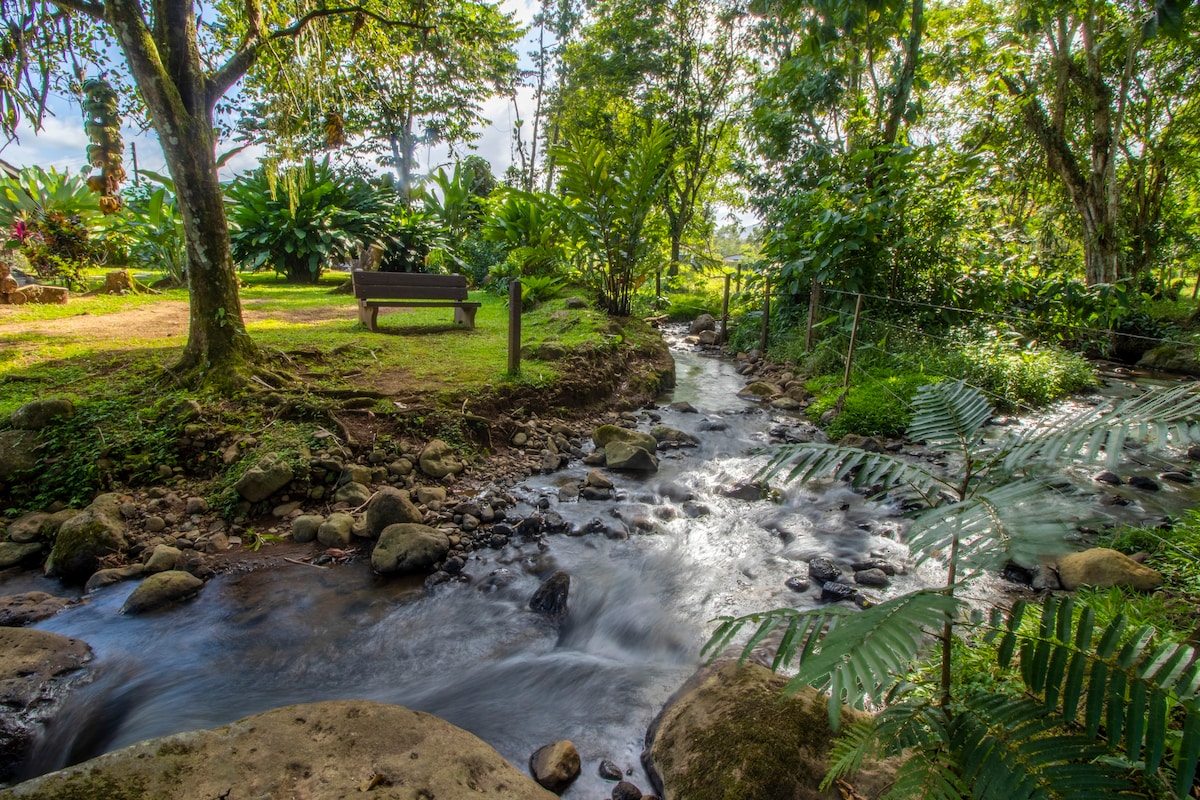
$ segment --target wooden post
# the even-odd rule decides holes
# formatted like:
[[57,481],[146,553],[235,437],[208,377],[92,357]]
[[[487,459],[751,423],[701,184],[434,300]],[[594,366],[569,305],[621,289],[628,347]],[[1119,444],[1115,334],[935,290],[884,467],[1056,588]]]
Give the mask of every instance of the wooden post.
[[821,289],[818,280],[814,276],[810,290],[810,299],[808,312],[805,351],[811,353],[815,345],[815,327],[819,306]]
[[721,328],[719,339],[719,344],[724,345],[727,341],[728,336],[727,331],[729,316],[730,286],[731,288],[732,275],[727,273],[724,282],[724,292],[722,310]]
[[769,276],[765,280],[763,311],[762,316],[762,325],[759,350],[763,358],[766,358],[768,350],[769,323],[770,313],[770,281]]
[[863,300],[862,294],[858,294],[857,297],[848,351],[847,353],[843,386],[844,388],[848,388],[850,384],[850,379],[852,359],[855,346],[857,333]]
[[513,376],[519,375],[520,369],[522,293],[521,281],[512,279],[509,283],[509,322],[508,345],[508,373]]

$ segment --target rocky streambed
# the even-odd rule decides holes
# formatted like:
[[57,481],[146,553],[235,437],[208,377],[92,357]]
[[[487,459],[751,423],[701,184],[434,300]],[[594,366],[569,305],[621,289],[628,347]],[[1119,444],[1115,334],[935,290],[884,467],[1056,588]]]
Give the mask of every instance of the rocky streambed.
[[[22,710],[26,734],[14,740],[8,763],[15,777],[31,776],[147,739],[222,726],[293,704],[362,701],[399,705],[437,716],[474,734],[522,769],[546,745],[570,739],[583,773],[563,790],[566,797],[631,796],[652,786],[640,760],[645,733],[664,702],[696,672],[713,617],[784,606],[808,607],[837,598],[873,602],[923,583],[907,566],[899,508],[867,501],[842,483],[813,488],[756,485],[761,446],[819,438],[818,430],[795,414],[808,400],[792,375],[749,356],[735,362],[693,349],[694,338],[677,340],[677,389],[653,405],[582,423],[527,419],[507,423],[508,448],[489,474],[470,468],[443,442],[417,448],[371,449],[354,458],[334,447],[310,454],[303,468],[263,453],[239,486],[245,504],[266,514],[225,524],[201,499],[162,486],[134,495],[106,495],[84,510],[52,509],[9,525],[10,564],[42,563],[79,590],[20,569],[4,573],[0,611],[9,621],[90,644],[92,659],[69,685],[48,688],[38,714]],[[1095,482],[1095,503],[1134,516],[1157,515],[1163,501],[1192,502],[1187,485],[1156,481],[1159,491],[1139,488],[1118,474],[1121,484]],[[863,442],[926,458],[939,457],[907,442]],[[276,768],[285,748],[262,741],[262,760]],[[400,779],[391,765],[368,791],[383,791]],[[233,725],[217,738],[243,735]]]

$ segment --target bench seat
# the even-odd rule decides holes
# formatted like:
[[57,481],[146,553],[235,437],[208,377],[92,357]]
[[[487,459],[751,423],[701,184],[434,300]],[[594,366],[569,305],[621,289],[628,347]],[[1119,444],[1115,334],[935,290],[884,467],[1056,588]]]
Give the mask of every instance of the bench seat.
[[377,331],[377,314],[380,307],[454,307],[454,323],[474,329],[475,314],[482,303],[468,301],[466,277],[459,275],[432,275],[428,274],[354,271],[352,277],[354,294],[358,301],[360,322],[371,331]]

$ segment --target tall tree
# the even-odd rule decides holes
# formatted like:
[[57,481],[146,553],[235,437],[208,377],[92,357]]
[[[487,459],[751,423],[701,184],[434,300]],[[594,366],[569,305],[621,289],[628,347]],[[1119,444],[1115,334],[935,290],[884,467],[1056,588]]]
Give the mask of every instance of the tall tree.
[[[393,7],[386,3],[337,6],[303,0],[285,5],[253,0],[199,6],[190,0],[8,0],[0,5],[0,17],[7,29],[5,46],[0,48],[0,108],[7,110],[0,121],[11,136],[22,113],[39,127],[50,87],[63,79],[64,66],[92,54],[105,54],[106,46],[118,49],[150,117],[175,186],[182,215],[189,269],[190,313],[188,340],[177,369],[190,380],[202,380],[224,385],[241,385],[257,359],[256,348],[245,331],[216,159],[215,106],[269,47],[341,19],[363,25],[394,23],[380,13]],[[422,22],[394,21],[400,27],[429,29],[437,19]],[[234,37],[226,44],[203,31],[216,27]],[[200,13],[213,15],[202,28]]]
[[1178,32],[1195,22],[1189,0],[1163,0],[1151,7],[1140,2],[1062,1],[1003,4],[1005,25],[1000,34],[1007,47],[995,48],[997,31],[977,32],[976,39],[996,56],[992,66],[1011,105],[1068,198],[1082,228],[1086,284],[1112,283],[1140,272],[1150,257],[1167,185],[1169,154],[1187,128],[1195,128],[1195,42],[1159,34]]

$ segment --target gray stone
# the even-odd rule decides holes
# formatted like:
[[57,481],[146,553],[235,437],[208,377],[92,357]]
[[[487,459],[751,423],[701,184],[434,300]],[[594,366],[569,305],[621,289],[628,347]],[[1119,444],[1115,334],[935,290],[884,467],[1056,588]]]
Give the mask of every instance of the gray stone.
[[166,522],[163,517],[156,515],[148,515],[143,522],[145,528],[148,532],[155,533],[163,531],[166,527]]
[[37,464],[36,450],[37,446],[37,435],[33,432],[20,430],[0,431],[0,481],[6,480],[16,473],[33,469]]
[[[422,514],[412,502],[409,492],[391,487],[382,487],[372,498],[366,508],[366,525],[370,538],[377,539],[381,533],[388,525],[404,523],[421,523],[423,519]],[[443,488],[442,493],[443,500],[445,495]]]
[[770,406],[775,409],[782,411],[796,411],[803,408],[803,404],[799,401],[793,398],[786,396],[775,398],[770,401]]
[[429,486],[417,486],[414,491],[418,505],[419,504],[428,506],[431,503],[445,503],[447,496],[446,491],[444,487]]
[[642,800],[642,791],[634,784],[628,781],[621,780],[613,789],[611,795],[612,800]]
[[881,453],[885,452],[885,448],[882,442],[875,437],[859,435],[860,434],[847,434],[838,442],[838,446],[860,449],[868,452],[877,453]]
[[371,557],[372,565],[376,572],[387,575],[429,571],[448,554],[450,544],[447,535],[441,531],[422,524],[402,523],[387,526],[381,533]]
[[147,577],[130,595],[120,610],[120,613],[135,615],[158,609],[194,597],[203,587],[203,581],[187,572],[180,570],[170,570]]
[[38,541],[46,538],[43,534],[43,527],[51,516],[43,512],[31,512],[21,516],[9,524],[6,533],[10,542],[27,543]]
[[300,543],[308,543],[316,540],[317,533],[321,525],[326,519],[320,515],[302,515],[295,518],[292,523],[292,527],[291,531],[293,540]]
[[593,431],[592,440],[596,447],[607,450],[607,446],[614,442],[619,442],[640,448],[652,454],[657,451],[658,442],[652,435],[614,425],[603,425]]
[[668,408],[679,413],[698,413],[698,410],[690,403],[686,401],[676,401],[669,404]]
[[327,547],[345,548],[351,543],[352,533],[355,519],[352,515],[342,512],[334,512],[320,524],[316,536],[318,542]]
[[[0,696],[5,700],[0,706],[0,781],[10,780],[16,767],[21,764],[35,741],[36,733],[45,723],[61,714],[71,685],[82,677],[81,670],[91,658],[90,648],[82,641],[39,630],[7,627],[0,630]],[[100,796],[85,794],[88,798]]]
[[585,486],[603,490],[612,490],[614,486],[613,482],[605,475],[597,469],[590,469],[587,474],[584,481]]
[[1160,474],[1159,478],[1166,481],[1183,485],[1190,485],[1194,483],[1194,477],[1188,473],[1180,471],[1167,471]]
[[84,511],[62,523],[46,566],[46,574],[59,577],[67,583],[83,583],[97,568],[99,561],[102,557],[123,551],[127,545],[122,518],[119,511],[120,496],[114,493],[99,495]]
[[742,481],[733,486],[720,490],[723,495],[732,499],[736,499],[746,501],[754,501],[762,499],[769,493],[770,487],[760,482],[754,481]]
[[186,498],[185,511],[188,515],[207,513],[210,510],[208,502],[203,498],[194,496]]
[[457,457],[450,446],[445,442],[439,439],[435,439],[428,443],[421,453],[418,462],[420,469],[425,475],[438,479],[451,475],[456,475],[462,472],[465,468],[462,460]]
[[175,547],[163,543],[155,546],[145,564],[145,570],[147,574],[154,574],[179,568],[183,561],[182,551]]
[[856,571],[854,575],[855,582],[860,585],[879,588],[883,588],[890,585],[890,581],[887,574],[882,570],[874,568]]
[[717,323],[714,317],[709,314],[705,313],[700,315],[689,325],[689,333],[695,335],[705,331],[715,331],[717,327]]
[[791,576],[785,582],[785,586],[791,590],[800,593],[806,592],[811,588],[811,582],[799,576]]
[[104,569],[94,572],[85,585],[85,593],[89,593],[108,586],[141,577],[146,573],[143,564],[131,564],[123,567]]
[[1156,492],[1160,490],[1159,484],[1153,479],[1148,477],[1135,475],[1130,477],[1128,483],[1131,487],[1146,491]]
[[756,399],[769,400],[782,394],[782,390],[778,386],[765,381],[754,381],[738,392],[738,396],[747,399]]
[[565,619],[569,611],[568,602],[570,583],[570,577],[567,572],[560,570],[552,574],[534,593],[529,602],[530,609],[555,621],[560,622]]
[[290,464],[275,455],[268,455],[256,465],[247,470],[237,482],[235,488],[241,497],[250,502],[259,502],[265,500],[277,491],[288,485],[294,479],[294,472]]
[[1039,591],[1056,591],[1063,588],[1057,572],[1050,565],[1042,564],[1037,569],[1030,582],[1032,588]]
[[808,562],[809,572],[809,577],[818,584],[822,584],[826,582],[835,582],[841,577],[841,570],[836,566],[832,560],[826,557],[817,557],[812,559]]
[[1167,343],[1151,349],[1144,353],[1136,364],[1138,368],[1150,371],[1167,372],[1174,372],[1192,375],[1200,374],[1200,364],[1197,360],[1197,349],[1193,346],[1180,345],[1172,343]]
[[51,617],[64,608],[74,603],[70,598],[56,597],[44,592],[34,591],[0,597],[0,627],[19,627]]
[[567,740],[563,740],[541,747],[531,755],[529,767],[531,775],[539,785],[557,794],[561,795],[579,775],[581,770],[581,759],[573,743]]
[[357,483],[367,486],[371,485],[373,472],[371,468],[360,464],[349,464],[344,467],[338,479],[338,485],[343,485],[351,483]]
[[75,411],[73,403],[69,398],[50,398],[42,400],[36,400],[19,407],[10,416],[10,423],[14,428],[28,430],[39,430],[45,427],[58,418],[73,416]]
[[1097,482],[1115,486],[1124,484],[1119,475],[1111,471],[1105,470],[1094,476],[1093,480]]
[[694,436],[683,431],[664,425],[658,425],[652,428],[651,433],[660,448],[664,446],[671,447],[696,447],[700,441]]
[[654,454],[640,447],[621,441],[612,441],[604,447],[606,466],[611,469],[632,471],[651,472],[658,470],[658,459]]
[[335,493],[334,498],[335,502],[344,503],[351,507],[357,508],[367,503],[370,499],[372,495],[371,490],[365,485],[356,481],[351,481],[338,487]]
[[258,714],[210,731],[194,731],[145,741],[19,785],[13,793],[29,800],[76,798],[218,798],[223,796],[254,800],[294,798],[328,799],[361,797],[391,800],[487,798],[491,800],[555,800],[555,796],[537,785],[477,737],[429,714],[365,700],[345,700],[290,706]]
[[1150,591],[1163,585],[1164,579],[1158,572],[1135,561],[1118,551],[1107,548],[1093,548],[1080,552],[1070,554],[1059,559],[1057,569],[1063,588],[1073,590],[1085,585],[1101,588],[1116,586],[1127,586],[1140,591]]
[[37,542],[23,543],[7,541],[9,542],[0,542],[0,569],[4,569],[40,558],[42,551],[42,544]]

